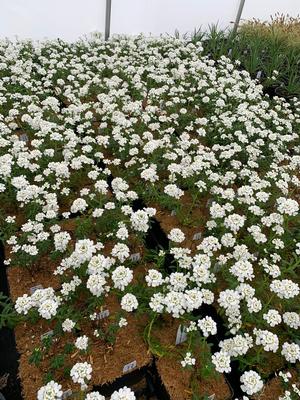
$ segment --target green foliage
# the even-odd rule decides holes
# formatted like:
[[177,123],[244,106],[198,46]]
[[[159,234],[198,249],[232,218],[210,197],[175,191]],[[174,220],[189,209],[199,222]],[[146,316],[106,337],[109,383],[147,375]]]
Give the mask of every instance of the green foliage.
[[67,354],[71,354],[75,349],[75,347],[73,343],[66,343],[64,347],[64,353]]
[[50,366],[51,369],[55,370],[59,369],[63,367],[65,363],[65,355],[61,354],[57,354],[59,355],[54,356],[51,361]]
[[152,331],[154,323],[158,324],[159,320],[157,319],[156,314],[153,314],[152,318],[145,328],[143,333],[143,337],[149,348],[149,351],[154,355],[161,357],[167,354],[168,353],[167,349],[163,346],[161,344],[159,340],[154,337],[153,336]]
[[119,323],[113,323],[109,325],[106,333],[105,338],[108,343],[112,345],[115,344],[117,334],[120,328],[118,324]]
[[53,373],[51,371],[47,371],[47,373],[45,374],[43,378],[44,384],[46,384],[51,381],[54,380],[55,380]]
[[204,48],[203,53],[218,62],[222,55],[241,62],[241,67],[247,70],[251,74],[252,78],[256,78],[258,71],[262,71],[261,83],[266,88],[272,87],[278,95],[293,96],[300,94],[300,70],[299,66],[300,54],[300,24],[299,20],[290,18],[276,17],[270,24],[257,21],[248,21],[242,24],[237,33],[230,30],[220,30],[217,25],[211,25],[207,33],[200,30],[194,32],[191,39],[194,43],[201,41]]
[[34,348],[34,349],[31,354],[29,358],[29,363],[36,365],[34,366],[39,366],[41,362],[43,357],[42,352],[40,348]]
[[6,296],[1,292],[0,293],[0,329],[4,328],[2,327],[14,328],[17,323],[20,319],[20,318],[16,312],[13,305],[10,301],[8,297]]

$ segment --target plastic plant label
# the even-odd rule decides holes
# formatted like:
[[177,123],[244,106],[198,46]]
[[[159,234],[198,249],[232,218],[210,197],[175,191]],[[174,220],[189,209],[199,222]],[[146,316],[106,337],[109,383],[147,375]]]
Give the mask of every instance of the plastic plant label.
[[40,336],[41,340],[43,340],[51,336],[53,336],[54,333],[53,330],[51,330],[45,333]]
[[261,70],[257,72],[256,79],[261,79],[262,75],[262,71]]
[[208,396],[208,400],[215,400],[215,394],[211,394],[213,395]]
[[171,212],[171,216],[175,216],[176,214],[176,210],[172,210]]
[[138,253],[135,253],[130,256],[130,260],[133,262],[137,262],[140,261],[141,257],[141,255],[138,251]]
[[22,134],[19,136],[19,140],[25,142],[26,142],[30,139],[29,138],[27,134]]
[[218,262],[214,265],[213,270],[215,272],[217,272],[221,270],[222,266],[223,265],[219,262]]
[[193,240],[196,241],[201,239],[202,235],[202,233],[200,232],[198,232],[193,235]]
[[62,397],[63,400],[68,398],[72,396],[73,393],[71,389],[67,389],[69,390],[64,391]]
[[98,313],[96,319],[99,320],[106,318],[110,315],[110,313],[108,309],[107,309],[105,310],[104,310]]
[[178,345],[186,341],[187,340],[187,336],[186,327],[181,325],[179,325],[176,336],[176,340],[175,344]]
[[213,199],[208,199],[206,203],[206,207],[210,207],[212,205]]
[[123,373],[126,373],[136,368],[137,367],[137,363],[135,359],[134,361],[131,362],[125,365],[124,365],[123,369]]
[[42,289],[43,289],[43,286],[40,284],[39,284],[35,286],[30,288],[30,293],[31,295],[37,291],[37,290]]
[[228,52],[228,56],[231,56],[232,54],[232,48],[230,48]]

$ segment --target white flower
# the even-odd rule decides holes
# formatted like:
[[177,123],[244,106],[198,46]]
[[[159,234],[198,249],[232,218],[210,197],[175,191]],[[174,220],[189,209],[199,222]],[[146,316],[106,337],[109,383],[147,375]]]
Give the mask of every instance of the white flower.
[[76,323],[70,319],[65,319],[65,320],[62,324],[62,328],[64,332],[71,332],[74,327],[75,327]]
[[230,229],[231,230],[235,233],[236,233],[243,227],[246,220],[245,216],[244,216],[237,214],[232,214],[230,215],[224,219],[224,226]]
[[16,308],[17,313],[26,315],[30,309],[34,306],[34,304],[31,298],[28,294],[24,294],[23,296],[17,298],[15,305],[15,310]]
[[96,255],[91,258],[89,263],[87,272],[92,275],[93,274],[104,274],[105,271],[110,269],[113,264],[114,264],[115,260],[112,258],[106,257],[102,255]]
[[75,253],[76,255],[80,261],[82,263],[91,259],[93,255],[96,251],[96,249],[93,241],[89,239],[83,239],[76,242],[75,247]]
[[195,365],[196,361],[196,359],[192,357],[192,356],[191,352],[187,352],[184,359],[181,362],[182,367],[191,366]]
[[155,312],[160,313],[162,313],[164,309],[164,300],[165,302],[164,296],[160,293],[156,293],[154,294],[153,294],[149,302],[149,305],[151,309]]
[[41,316],[42,317],[46,319],[50,319],[57,314],[58,302],[52,299],[45,299],[47,300],[43,301],[41,305],[39,306],[38,311]]
[[230,289],[226,289],[220,293],[218,301],[220,305],[224,308],[228,308],[230,309],[234,307],[239,307],[240,298],[240,294],[236,291]]
[[173,228],[170,232],[168,236],[169,240],[170,240],[176,243],[180,243],[184,241],[185,240],[185,236],[183,232],[181,230],[177,228]]
[[258,345],[262,345],[265,351],[271,351],[275,353],[278,349],[279,347],[279,343],[278,336],[270,331],[257,329],[255,328],[253,332],[256,336],[256,344]]
[[255,371],[251,370],[243,373],[240,379],[241,383],[242,383],[241,388],[243,391],[249,395],[252,395],[260,391],[263,387],[263,382],[260,376]]
[[185,300],[185,306],[186,312],[191,312],[194,310],[195,310],[199,309],[203,302],[203,294],[201,290],[202,289],[197,288],[193,288],[195,289],[185,290],[184,294]]
[[118,327],[123,327],[128,325],[128,323],[126,319],[122,317],[121,317],[118,324],[120,326]]
[[186,306],[186,298],[183,292],[171,291],[165,296],[164,303],[166,307],[166,311],[171,314],[174,318],[178,318],[181,316],[180,315],[184,314]]
[[263,317],[271,327],[273,327],[279,324],[280,324],[282,319],[280,314],[277,310],[273,309],[272,309],[267,312],[268,313],[263,314]]
[[217,332],[217,325],[216,323],[211,317],[207,316],[206,317],[199,320],[198,320],[197,324],[198,326],[202,331],[204,337],[208,337],[210,335],[215,335]]
[[187,284],[187,277],[184,273],[180,272],[173,272],[175,273],[171,273],[168,279],[168,280],[170,284],[170,289],[172,289],[176,291],[182,291],[186,288]]
[[176,198],[174,199],[178,199],[184,195],[184,191],[183,191],[174,184],[169,184],[165,186],[164,191],[164,192],[170,196]]
[[108,183],[104,180],[99,180],[95,183],[95,187],[98,192],[105,195],[107,193],[108,187]]
[[117,258],[120,262],[124,262],[129,256],[130,255],[130,251],[127,245],[122,243],[115,244],[112,250],[111,253],[112,256]]
[[230,272],[235,276],[239,282],[244,282],[244,280],[251,280],[254,278],[253,267],[251,263],[249,261],[245,260],[239,260],[230,268]]
[[91,392],[86,395],[85,400],[105,400],[105,397],[100,394],[101,393],[95,392]]
[[143,210],[139,210],[137,211],[132,213],[130,219],[131,224],[133,229],[143,232],[147,232],[148,228],[149,228],[148,223],[149,225],[149,216],[147,212]]
[[298,313],[294,312],[285,312],[283,315],[283,320],[285,324],[294,329],[298,329],[300,326],[300,316]]
[[299,285],[288,279],[285,279],[281,280],[273,280],[271,284],[270,285],[270,290],[276,293],[279,298],[283,299],[287,299],[292,298],[298,295],[300,291]]
[[153,164],[154,165],[150,165],[152,166],[148,168],[143,170],[141,173],[141,178],[152,183],[153,183],[159,179],[159,178],[156,172],[157,166]]
[[127,285],[131,282],[133,278],[133,274],[132,270],[123,266],[119,266],[113,271],[112,275],[112,279],[114,283],[114,287],[121,290],[124,290]]
[[229,373],[231,371],[230,362],[231,361],[230,358],[229,354],[221,350],[220,352],[217,352],[212,355],[212,362],[215,366],[215,368],[218,372],[222,373],[225,372]]
[[92,367],[89,363],[85,362],[80,362],[75,364],[72,368],[70,372],[70,375],[74,383],[78,383],[80,384],[82,388],[86,388],[86,381],[90,381],[92,372]]
[[111,397],[110,400],[136,400],[136,397],[134,393],[126,386],[114,392]]
[[80,350],[86,350],[88,346],[88,340],[89,340],[87,336],[85,335],[82,336],[77,338],[75,342],[75,347]]
[[250,298],[246,299],[248,311],[251,313],[255,313],[259,312],[262,308],[262,302],[258,299],[255,297]]
[[62,252],[64,252],[66,249],[68,244],[71,239],[71,237],[68,232],[59,232],[54,235],[54,240],[55,250]]
[[148,286],[152,287],[156,287],[162,285],[163,281],[164,281],[161,273],[158,271],[154,269],[149,269],[147,274],[145,278],[146,282],[147,282]]
[[103,215],[104,211],[104,209],[100,208],[95,208],[93,211],[92,216],[95,218],[99,218]]
[[224,351],[228,353],[231,357],[236,357],[240,355],[243,355],[247,353],[249,349],[253,347],[253,340],[251,336],[247,334],[243,335],[245,336],[239,335],[237,335],[232,338],[223,340],[219,344],[220,348]]
[[218,238],[217,238],[213,236],[207,236],[209,237],[205,237],[202,241],[197,247],[198,250],[202,251],[209,256],[212,256],[214,252],[215,252],[221,249],[221,245],[219,242]]
[[81,212],[85,211],[88,206],[87,202],[83,199],[81,198],[77,198],[79,199],[74,200],[72,204],[70,209],[71,213],[74,213]]
[[288,199],[283,197],[281,197],[277,199],[278,209],[279,213],[284,214],[286,214],[290,216],[295,216],[298,214],[299,210],[299,207],[298,202],[292,199]]
[[291,343],[285,342],[284,344],[283,342],[281,354],[285,357],[287,361],[291,363],[295,363],[298,361],[300,361],[300,347],[299,345],[295,343]]
[[116,237],[121,240],[125,240],[127,239],[129,235],[128,230],[125,226],[121,226],[123,227],[120,227],[116,233]]
[[38,400],[61,400],[63,395],[62,386],[54,381],[52,380],[38,390],[37,397]]
[[136,298],[133,294],[128,293],[124,295],[121,300],[121,305],[122,309],[128,312],[132,312],[134,310],[138,307],[138,302]]
[[93,274],[89,276],[89,277],[86,285],[92,294],[98,297],[102,295],[105,291],[105,287],[106,281],[104,277],[102,275],[98,274]]

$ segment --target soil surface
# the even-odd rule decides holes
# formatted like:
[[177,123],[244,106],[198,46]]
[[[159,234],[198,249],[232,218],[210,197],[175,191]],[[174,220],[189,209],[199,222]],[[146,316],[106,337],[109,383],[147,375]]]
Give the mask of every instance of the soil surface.
[[[218,373],[204,379],[198,376],[194,377],[193,371],[181,367],[180,361],[184,358],[182,356],[187,350],[187,342],[176,346],[175,344],[178,327],[180,323],[172,318],[164,319],[164,325],[161,325],[153,331],[154,337],[159,340],[164,349],[167,349],[167,353],[157,359],[156,364],[163,383],[170,395],[171,400],[191,400],[193,393],[193,389],[200,396],[209,395],[215,395],[215,400],[227,400],[231,398],[231,391],[224,376]],[[201,358],[201,349],[194,356],[196,359],[196,366],[199,366],[203,361]]]

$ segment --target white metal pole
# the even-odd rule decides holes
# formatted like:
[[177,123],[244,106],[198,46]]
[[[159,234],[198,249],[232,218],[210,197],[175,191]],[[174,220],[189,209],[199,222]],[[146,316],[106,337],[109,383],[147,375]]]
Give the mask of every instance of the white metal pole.
[[108,39],[110,35],[110,31],[111,17],[111,0],[106,0],[106,6],[105,23],[105,40],[109,40]]
[[234,35],[237,31],[241,17],[245,2],[245,0],[240,0],[240,2],[238,10],[235,21],[233,29],[233,30]]

